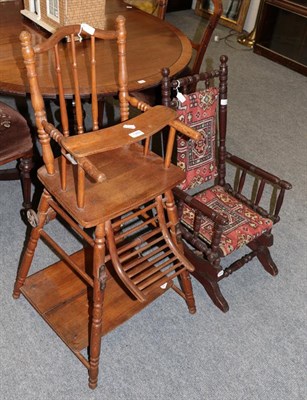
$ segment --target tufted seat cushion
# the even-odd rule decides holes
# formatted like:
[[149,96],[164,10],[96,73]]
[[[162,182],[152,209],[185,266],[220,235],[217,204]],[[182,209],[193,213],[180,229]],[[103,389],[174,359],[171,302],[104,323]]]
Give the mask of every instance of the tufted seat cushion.
[[[228,224],[224,226],[220,244],[221,255],[225,256],[244,245],[250,242],[264,233],[270,230],[273,224],[270,219],[262,217],[257,213],[226,192],[222,187],[217,185],[200,193],[193,197],[218,213],[223,215],[229,220]],[[205,241],[211,245],[213,228],[213,222],[205,216],[202,220],[199,235]],[[191,208],[185,204],[183,210],[181,221],[185,226],[192,230],[194,222],[195,214]]]

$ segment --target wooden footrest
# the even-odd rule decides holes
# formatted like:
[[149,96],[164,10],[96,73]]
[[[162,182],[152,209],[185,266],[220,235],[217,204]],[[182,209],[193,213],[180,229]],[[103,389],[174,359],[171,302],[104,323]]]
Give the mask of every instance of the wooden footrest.
[[[122,220],[116,221],[115,224],[107,223],[106,228],[110,256],[115,269],[118,275],[125,285],[138,300],[142,302],[147,300],[147,296],[153,291],[160,287],[165,288],[173,285],[173,280],[187,268],[185,264],[187,262],[172,241],[169,230],[171,224],[167,224],[164,218],[164,212],[163,203],[161,198],[157,198],[150,204],[136,210]],[[121,228],[126,224],[129,228],[124,228],[122,233],[116,236],[114,233],[121,221]],[[137,237],[133,238],[134,232],[138,232]]]

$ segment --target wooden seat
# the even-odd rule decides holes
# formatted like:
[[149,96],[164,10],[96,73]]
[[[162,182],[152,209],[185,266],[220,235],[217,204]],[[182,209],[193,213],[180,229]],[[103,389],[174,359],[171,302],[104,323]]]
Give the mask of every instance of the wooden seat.
[[[171,164],[171,156],[176,130],[195,138],[200,137],[193,130],[176,120],[177,116],[175,111],[163,106],[151,107],[131,97],[127,90],[126,47],[125,19],[119,15],[116,20],[116,31],[93,30],[90,34],[91,54],[84,54],[83,47],[78,38],[82,30],[79,25],[62,27],[45,42],[32,47],[31,34],[23,31],[20,36],[40,143],[42,147],[44,164],[38,171],[38,176],[44,187],[37,215],[32,209],[28,214],[33,228],[18,271],[13,295],[16,299],[22,293],[89,370],[89,386],[94,389],[97,385],[101,337],[131,317],[171,287],[186,300],[190,313],[196,312],[189,272],[194,269],[184,256],[178,237],[177,225],[178,219],[171,189],[183,179],[184,175],[179,168]],[[101,130],[98,125],[98,94],[95,87],[96,70],[99,66],[95,54],[95,40],[114,41],[114,70],[118,77],[121,123]],[[55,61],[50,63],[55,69],[58,83],[61,122],[58,128],[47,119],[43,99],[39,90],[39,77],[44,71],[36,71],[35,58],[45,51],[54,52]],[[46,232],[44,227],[47,222],[54,220],[57,215],[64,219],[77,236],[85,243],[85,247],[72,255],[67,254],[60,243]],[[60,256],[60,261],[28,277],[37,242],[41,237]],[[75,128],[70,127],[61,73],[68,70],[67,59],[63,56],[65,47],[68,51],[75,91],[74,96],[76,135],[69,135]],[[84,118],[81,99],[80,68],[92,82],[92,95],[91,100],[93,129],[85,134]],[[169,128],[169,144],[164,159],[149,151],[152,136],[164,128]],[[144,113],[128,121],[130,105]],[[180,286],[175,285],[175,277],[180,277]],[[88,358],[81,352],[88,346]],[[51,144],[51,139],[59,148],[59,153]],[[68,36],[69,42],[63,42]]]
[[25,210],[31,208],[31,178],[30,174],[33,166],[33,144],[30,130],[26,121],[20,113],[11,107],[0,101],[0,166],[4,165],[13,161],[19,161],[19,164],[15,167],[0,170],[0,180],[14,180],[21,179],[23,192],[23,206]]
[[[179,135],[177,139],[177,164],[186,172],[185,180],[173,190],[176,199],[180,221],[180,228],[185,241],[184,252],[195,268],[193,274],[201,283],[216,306],[226,313],[230,307],[221,292],[219,282],[243,266],[256,256],[266,271],[275,276],[278,270],[270,255],[269,248],[273,243],[272,227],[280,220],[279,213],[282,206],[285,192],[292,187],[289,183],[226,151],[227,115],[227,79],[228,75],[227,56],[222,56],[219,70],[184,77],[171,81],[167,68],[163,72],[162,92],[164,105],[172,107],[177,110],[179,120],[201,133],[202,139],[198,142],[187,140]],[[227,265],[228,257],[244,246],[249,247],[249,252]],[[198,84],[202,84],[204,88],[192,93],[189,91]],[[219,80],[218,87],[211,83],[215,79]]]

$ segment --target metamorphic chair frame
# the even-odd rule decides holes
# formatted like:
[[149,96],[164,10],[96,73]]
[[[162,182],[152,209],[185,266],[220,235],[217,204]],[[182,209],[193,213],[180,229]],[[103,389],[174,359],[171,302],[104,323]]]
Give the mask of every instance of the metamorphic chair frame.
[[[283,203],[285,191],[291,189],[291,184],[226,151],[227,113],[227,87],[228,69],[226,56],[220,56],[220,69],[172,80],[169,75],[169,71],[166,67],[162,72],[162,97],[164,105],[176,109],[180,121],[185,123],[202,134],[202,138],[198,143],[178,135],[176,161],[186,173],[185,181],[173,190],[176,200],[180,222],[180,227],[184,242],[185,255],[195,267],[193,274],[203,286],[215,305],[224,312],[228,312],[229,306],[220,289],[219,282],[256,257],[268,273],[274,276],[279,272],[271,256],[268,248],[273,245],[272,227],[280,220],[279,214]],[[251,251],[235,261],[228,257],[242,246],[247,246]],[[232,176],[233,184],[226,182],[226,165],[228,178]],[[214,80],[219,80],[219,85],[214,87]],[[230,261],[229,265],[222,265],[226,260]],[[196,90],[198,84],[205,88]]]
[[[21,292],[85,366],[89,374],[89,386],[93,389],[97,387],[101,337],[134,315],[170,288],[184,298],[191,314],[196,311],[189,272],[195,269],[184,256],[179,239],[178,218],[171,189],[183,180],[184,174],[177,166],[170,164],[176,130],[195,139],[200,138],[198,133],[176,120],[177,116],[175,111],[163,106],[151,107],[132,98],[127,91],[126,42],[125,18],[119,15],[116,20],[116,31],[95,30],[90,32],[91,54],[84,54],[84,47],[75,39],[80,33],[80,25],[61,27],[45,42],[33,47],[31,36],[28,32],[22,32],[20,36],[40,143],[42,147],[44,166],[38,170],[38,176],[44,187],[37,214],[32,210],[29,214],[29,219],[33,226],[17,275],[13,296],[18,299]],[[114,62],[118,75],[121,123],[99,130],[98,115],[98,99],[95,89],[97,61],[95,43],[100,40],[114,43],[112,49],[119,54]],[[39,89],[39,75],[35,65],[35,58],[47,52],[54,69],[54,80],[58,85],[62,127],[58,129],[47,120],[43,99]],[[55,219],[58,214],[82,240],[85,245],[80,251],[70,255],[43,229],[46,223]],[[83,66],[88,55],[92,92],[91,100],[93,126],[92,131],[85,134],[82,107],[82,87],[79,81],[79,66]],[[29,271],[39,239],[43,239],[60,256],[60,261],[31,275]],[[62,73],[69,65],[71,61],[74,89],[75,115],[78,135],[69,135],[68,115]],[[169,140],[165,158],[161,158],[149,150],[151,137],[165,127],[169,129]],[[141,110],[141,114],[125,123],[128,118],[130,105]],[[56,157],[51,146],[51,140],[60,147],[61,155]],[[174,285],[177,276],[181,285]],[[52,63],[52,50],[55,57]],[[62,42],[68,36],[70,40]]]

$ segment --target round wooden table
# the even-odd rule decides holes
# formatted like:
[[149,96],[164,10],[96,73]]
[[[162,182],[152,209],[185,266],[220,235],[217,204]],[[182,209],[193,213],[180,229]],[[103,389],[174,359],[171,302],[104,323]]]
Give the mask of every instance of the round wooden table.
[[[125,16],[127,33],[127,58],[129,85],[129,91],[136,91],[158,85],[161,80],[161,68],[169,67],[172,75],[178,74],[189,63],[192,53],[190,41],[181,31],[168,23],[134,8],[128,8],[122,0],[106,0],[106,29],[114,29],[115,18],[120,14]],[[35,44],[43,41],[51,35],[20,14],[22,4],[20,0],[13,1],[0,2],[0,93],[8,95],[24,95],[29,93],[29,89],[19,41],[19,35],[22,30],[27,30],[31,32]],[[115,76],[117,59],[114,55],[116,50],[110,44],[106,45],[102,43],[100,49],[103,54],[103,68],[97,77],[97,88],[100,95],[111,95],[117,92],[117,84]],[[56,94],[55,87],[53,83],[55,78],[48,66],[53,60],[53,56],[49,54],[37,58],[38,71],[43,71],[41,83],[41,90],[44,97],[54,98]],[[67,74],[64,84],[66,97],[71,97],[72,89],[71,75]],[[86,70],[81,91],[84,96],[90,92]],[[88,50],[87,40],[82,41],[83,52]],[[96,54],[99,56],[99,46]]]

